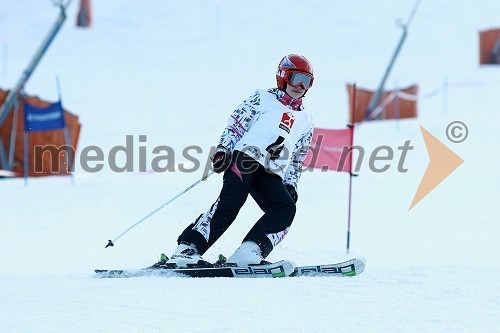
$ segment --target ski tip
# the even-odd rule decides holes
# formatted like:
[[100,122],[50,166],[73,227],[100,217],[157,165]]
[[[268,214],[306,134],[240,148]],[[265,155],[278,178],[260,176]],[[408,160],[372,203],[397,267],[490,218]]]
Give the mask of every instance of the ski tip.
[[358,275],[365,271],[366,265],[366,259],[364,258],[354,258],[352,260],[354,267],[355,275]]

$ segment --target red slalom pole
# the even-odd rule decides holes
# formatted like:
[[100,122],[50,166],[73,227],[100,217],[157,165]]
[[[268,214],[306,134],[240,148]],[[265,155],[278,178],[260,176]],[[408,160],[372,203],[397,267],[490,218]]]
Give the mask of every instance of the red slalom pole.
[[353,159],[353,152],[352,150],[354,138],[354,130],[356,103],[356,93],[357,89],[356,87],[356,83],[354,83],[353,88],[352,106],[351,117],[351,122],[348,126],[351,130],[351,136],[350,145],[351,149],[350,158],[350,172],[349,189],[348,212],[347,238],[346,250],[349,254],[350,244],[350,240],[351,218],[352,192],[352,179],[354,175],[352,171]]

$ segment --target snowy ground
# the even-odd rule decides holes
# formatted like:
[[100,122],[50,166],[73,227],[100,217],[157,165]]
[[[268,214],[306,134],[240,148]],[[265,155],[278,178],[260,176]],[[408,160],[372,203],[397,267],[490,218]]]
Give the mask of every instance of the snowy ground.
[[[498,0],[423,1],[411,26],[409,36],[386,86],[418,84],[423,95],[442,85],[445,79],[451,84],[446,101],[443,94],[419,101],[419,119],[365,124],[356,129],[356,142],[369,153],[382,144],[395,149],[409,139],[414,147],[405,162],[408,173],[397,173],[395,161],[387,173],[371,173],[365,159],[359,177],[354,179],[351,255],[345,253],[348,175],[316,172],[304,174],[300,183],[297,215],[291,232],[269,259],[289,258],[299,265],[332,262],[358,255],[367,259],[367,270],[356,279],[309,278],[256,280],[157,278],[94,280],[93,268],[139,268],[154,263],[162,251],[169,255],[181,230],[212,203],[220,187],[221,176],[213,176],[119,240],[114,248],[103,249],[107,241],[200,178],[203,171],[155,174],[113,173],[107,165],[100,173],[87,173],[78,166],[74,187],[68,178],[31,179],[27,188],[21,179],[0,180],[0,332],[178,332],[496,332],[500,324],[497,313],[500,306],[500,229],[497,210],[500,184],[497,125],[500,121],[500,67],[478,67],[478,31],[500,25]],[[178,152],[190,144],[204,148],[199,159],[206,160],[209,147],[216,144],[229,112],[257,88],[273,87],[275,66],[284,54],[296,52],[308,56],[316,70],[315,85],[304,100],[319,127],[343,128],[347,120],[346,83],[357,81],[359,86],[375,89],[400,35],[395,19],[407,19],[414,1],[341,2],[315,1],[164,1],[128,2],[112,0],[93,1],[94,27],[85,31],[73,26],[78,4],[71,5],[67,21],[25,89],[29,93],[56,100],[55,75],[61,79],[64,105],[79,116],[83,125],[79,148],[97,144],[106,154],[115,145],[125,145],[125,135],[133,135],[138,152],[138,135],[147,135],[148,164],[154,156],[150,153],[156,145],[170,145]],[[50,1],[3,1],[0,6],[0,32],[3,43],[0,87],[12,87],[58,14]],[[466,161],[455,172],[409,213],[408,208],[429,160],[418,125],[423,126]],[[233,226],[204,257],[214,260],[218,253],[231,253],[260,213],[250,200]],[[469,138],[458,145],[446,140],[445,128],[454,119],[468,124]],[[187,163],[179,152],[175,163]]]

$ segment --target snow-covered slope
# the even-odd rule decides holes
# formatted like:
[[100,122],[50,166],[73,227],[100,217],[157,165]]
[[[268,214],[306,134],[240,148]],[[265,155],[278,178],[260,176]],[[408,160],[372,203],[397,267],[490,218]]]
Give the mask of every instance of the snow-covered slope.
[[[101,173],[87,173],[78,165],[74,185],[66,178],[31,179],[27,188],[21,179],[0,180],[0,327],[2,332],[150,332],[154,331],[219,332],[343,332],[494,332],[500,323],[495,314],[500,303],[500,229],[497,210],[500,184],[497,127],[500,120],[500,67],[478,67],[478,31],[499,25],[500,4],[494,0],[422,1],[407,40],[386,86],[390,88],[418,83],[423,96],[449,81],[449,91],[419,101],[419,119],[363,124],[357,128],[355,141],[369,154],[378,146],[387,145],[395,149],[409,139],[414,147],[405,161],[408,173],[397,173],[396,160],[386,173],[371,173],[366,155],[359,176],[353,180],[351,254],[345,254],[348,180],[347,174],[308,172],[300,179],[298,213],[288,236],[270,256],[271,261],[286,258],[301,264],[327,263],[358,255],[367,258],[367,270],[360,277],[345,279],[310,278],[263,280],[152,278],[97,280],[91,275],[94,268],[139,268],[154,263],[162,251],[169,255],[181,230],[211,204],[220,190],[221,176],[214,175],[120,239],[113,248],[104,249],[106,242],[200,178],[203,171],[140,174],[137,154],[132,173],[115,173],[106,165]],[[193,144],[202,148],[199,159],[206,162],[211,145],[215,145],[231,110],[256,89],[273,87],[275,66],[286,53],[303,53],[315,65],[315,85],[304,100],[319,127],[342,128],[347,121],[346,83],[356,81],[360,87],[376,88],[402,31],[394,24],[399,17],[406,22],[414,1],[339,2],[319,1],[127,1],[93,1],[93,28],[84,31],[73,26],[78,4],[71,5],[67,22],[25,88],[28,93],[56,100],[55,75],[61,79],[64,106],[78,114],[83,125],[79,149],[97,144],[107,155],[112,147],[125,144],[127,134],[134,137],[136,155],[139,145],[147,147],[148,169],[153,158],[152,148],[165,144],[175,149],[175,163],[188,163],[181,150]],[[0,32],[3,43],[0,87],[11,89],[58,14],[50,1],[21,1],[1,3]],[[429,161],[419,125],[428,130],[466,161],[410,212],[408,208]],[[250,199],[233,226],[204,257],[209,261],[220,253],[231,254],[261,212]],[[469,138],[458,145],[446,139],[446,125],[458,119],[469,127]],[[139,135],[147,135],[147,143],[139,144]]]

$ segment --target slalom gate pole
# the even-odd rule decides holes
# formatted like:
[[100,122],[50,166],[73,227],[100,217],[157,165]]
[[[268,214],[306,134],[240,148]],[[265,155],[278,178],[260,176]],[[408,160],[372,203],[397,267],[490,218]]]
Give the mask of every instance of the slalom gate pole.
[[[352,192],[352,180],[354,176],[352,169],[353,157],[353,153],[351,150],[350,159],[350,165],[351,167],[349,181],[349,189],[348,210],[348,214],[347,237],[346,250],[349,254],[350,244],[350,240],[351,218],[351,214]],[[356,92],[357,90],[356,83],[354,83],[353,88],[352,112],[351,121],[350,127],[352,132],[351,135],[351,140],[350,144],[351,148],[353,147],[354,137],[354,129],[356,110]]]
[[214,173],[214,171],[210,171],[200,179],[175,196],[171,199],[160,206],[132,225],[115,238],[112,240],[108,240],[108,242],[105,248],[112,246],[114,246],[114,242],[115,242],[131,230],[143,222],[157,212],[175,200],[188,191],[193,188],[200,183],[205,180],[209,177]]

